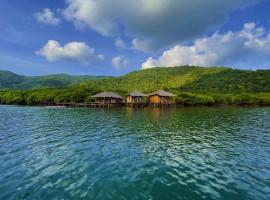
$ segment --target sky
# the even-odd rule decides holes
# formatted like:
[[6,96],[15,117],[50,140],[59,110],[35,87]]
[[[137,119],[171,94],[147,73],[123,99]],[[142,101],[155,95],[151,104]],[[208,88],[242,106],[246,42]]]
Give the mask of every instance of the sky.
[[270,69],[270,0],[165,0],[44,0],[40,1],[34,0],[0,0],[0,70],[8,70],[19,74],[30,75],[60,74],[89,75],[108,75],[117,76],[133,71],[156,67],[169,67],[185,65],[212,66],[225,66],[242,69]]

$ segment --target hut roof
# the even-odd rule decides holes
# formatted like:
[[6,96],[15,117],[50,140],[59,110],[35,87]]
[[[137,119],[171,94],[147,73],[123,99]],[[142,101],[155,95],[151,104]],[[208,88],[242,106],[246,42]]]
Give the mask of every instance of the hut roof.
[[135,91],[130,93],[126,96],[139,97],[144,97],[149,96],[141,92]]
[[158,95],[159,96],[170,97],[174,97],[178,95],[176,95],[171,93],[163,90],[159,90],[155,92],[154,92],[148,95],[151,96]]
[[123,97],[113,92],[101,92],[103,93],[99,93],[91,97],[96,98],[110,98],[123,99]]

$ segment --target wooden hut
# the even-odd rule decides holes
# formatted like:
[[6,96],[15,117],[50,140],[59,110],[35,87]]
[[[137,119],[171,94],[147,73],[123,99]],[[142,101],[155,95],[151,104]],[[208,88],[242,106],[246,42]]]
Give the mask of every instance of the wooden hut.
[[122,105],[123,101],[123,97],[113,92],[104,92],[97,94],[91,97],[95,98],[95,102],[96,104],[109,105],[118,106]]
[[162,90],[159,90],[150,94],[149,95],[150,105],[155,106],[171,106],[175,105],[175,99],[176,95],[166,91]]
[[147,105],[147,103],[146,99],[147,95],[141,92],[138,92],[137,91],[129,93],[126,97],[126,105],[130,106],[143,107]]

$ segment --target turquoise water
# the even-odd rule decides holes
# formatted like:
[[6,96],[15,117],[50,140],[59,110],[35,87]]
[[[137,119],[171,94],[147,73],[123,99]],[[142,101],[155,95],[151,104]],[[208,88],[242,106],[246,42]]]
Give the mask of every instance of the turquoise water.
[[79,109],[61,109],[30,107],[0,106],[0,200],[22,199],[31,200],[38,199],[45,200],[94,199],[101,200],[110,199],[121,200],[158,199],[162,200],[187,199],[270,199],[270,108],[203,108],[149,109],[134,110],[125,108],[109,110]]

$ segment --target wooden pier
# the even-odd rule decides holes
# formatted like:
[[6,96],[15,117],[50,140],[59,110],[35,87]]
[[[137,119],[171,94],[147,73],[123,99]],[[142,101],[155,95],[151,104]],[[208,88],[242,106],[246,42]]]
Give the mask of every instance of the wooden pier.
[[74,103],[57,103],[56,106],[52,106],[61,108],[59,107],[74,108],[106,108],[121,107],[125,107],[123,106],[135,108],[154,107],[162,107],[160,108],[167,107],[174,107],[177,105],[175,104],[170,104],[152,103],[78,103],[72,102]]
[[128,107],[141,108],[150,106],[149,105],[149,103],[125,103],[125,106]]
[[150,103],[149,106],[152,107],[156,108],[157,107],[163,108],[170,107],[176,107],[176,104],[174,103],[169,104],[167,103],[162,104],[164,103]]
[[175,107],[176,103],[175,99],[176,95],[170,93],[163,90],[160,90],[155,92],[148,95],[145,94],[141,92],[132,92],[127,95],[125,99],[121,96],[113,92],[105,92],[99,93],[91,97],[96,101],[89,103],[78,103],[74,102],[68,103],[56,103],[57,107],[75,107],[96,108],[102,108],[121,107],[125,107],[123,106],[130,107],[138,108],[149,107]]
[[72,107],[70,108],[74,107],[89,108],[104,108],[117,107],[121,107],[125,105],[122,103],[57,103],[57,106],[60,107]]

